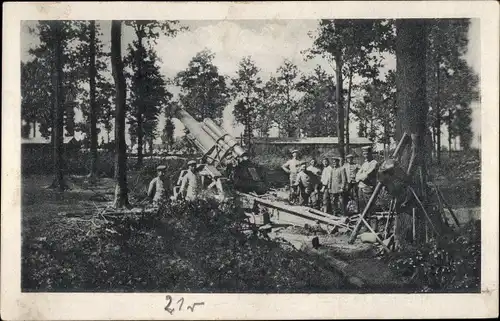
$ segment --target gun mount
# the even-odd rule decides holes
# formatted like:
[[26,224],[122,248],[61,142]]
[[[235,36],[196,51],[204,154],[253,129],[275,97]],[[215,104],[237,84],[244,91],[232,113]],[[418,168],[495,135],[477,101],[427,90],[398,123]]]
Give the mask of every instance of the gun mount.
[[[228,183],[234,185],[235,189],[246,192],[253,192],[261,194],[266,192],[266,187],[254,164],[248,160],[247,153],[240,145],[237,140],[224,130],[217,125],[212,119],[206,118],[203,122],[199,122],[186,111],[179,107],[175,112],[175,116],[183,123],[186,129],[186,137],[193,144],[203,153],[200,162],[199,170],[204,188],[209,190],[214,188],[219,197],[224,198],[225,195],[224,188]],[[174,197],[176,197],[180,186],[174,187]],[[185,173],[186,172],[182,171],[178,181],[178,184]]]

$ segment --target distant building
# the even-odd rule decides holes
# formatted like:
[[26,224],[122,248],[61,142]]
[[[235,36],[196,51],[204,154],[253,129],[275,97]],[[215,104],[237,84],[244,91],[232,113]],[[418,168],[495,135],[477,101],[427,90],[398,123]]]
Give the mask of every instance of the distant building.
[[[50,139],[46,139],[42,137],[33,137],[31,138],[22,138],[21,143],[21,155],[22,159],[21,161],[23,174],[30,173],[41,173],[52,167],[53,153],[54,148]],[[78,152],[81,146],[81,142],[74,137],[64,137],[63,144],[63,151],[65,155],[65,159],[73,157],[80,157]]]
[[[313,156],[323,155],[338,156],[338,137],[314,137],[292,138],[284,138],[271,137],[267,138],[253,138],[251,150],[255,154],[271,153],[276,154],[289,154],[292,150],[297,149],[301,154],[305,154]],[[361,155],[361,147],[368,146],[372,146],[373,144],[368,138],[360,137],[354,137],[349,140],[350,152],[356,156]]]
[[[42,137],[33,137],[31,138],[22,138],[21,143],[23,149],[28,148],[33,149],[42,148],[46,147],[53,148],[52,144],[51,139],[47,139]],[[69,149],[76,148],[76,149],[80,148],[81,142],[76,139],[76,138],[72,136],[70,137],[64,137],[63,142],[63,147]]]

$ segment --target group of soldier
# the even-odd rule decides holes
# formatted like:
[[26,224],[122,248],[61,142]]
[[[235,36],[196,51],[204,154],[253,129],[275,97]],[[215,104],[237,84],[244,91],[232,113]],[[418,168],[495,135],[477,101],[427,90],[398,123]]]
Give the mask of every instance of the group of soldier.
[[[281,167],[289,174],[290,203],[317,208],[327,213],[344,215],[361,210],[366,204],[374,189],[377,182],[377,176],[378,163],[373,157],[372,147],[362,147],[363,163],[359,165],[355,163],[353,155],[346,155],[346,162],[342,165],[340,157],[334,157],[332,164],[328,158],[323,159],[320,166],[314,158],[308,162],[302,161],[297,150],[292,150],[292,158]],[[167,167],[161,164],[157,169],[157,176],[150,182],[147,194],[155,205],[164,200],[173,198],[173,186],[172,182],[165,172]],[[200,195],[201,184],[196,161],[190,160],[187,164],[187,171],[182,177],[179,191],[176,196],[186,200],[194,200]]]
[[339,215],[345,215],[349,213],[356,212],[364,208],[376,185],[378,163],[373,157],[372,147],[368,146],[362,148],[363,162],[361,166],[354,162],[354,158],[352,154],[346,155],[346,162],[342,165],[340,157],[334,157],[331,165],[329,158],[324,158],[319,166],[314,158],[307,163],[299,158],[298,150],[292,150],[292,158],[282,166],[283,170],[289,174],[290,202],[293,203],[320,209],[324,212]]
[[[155,205],[165,200],[169,200],[173,195],[173,185],[170,179],[165,173],[166,169],[166,165],[161,165],[157,167],[157,176],[150,182],[147,193],[149,197]],[[197,162],[191,159],[187,164],[188,168],[182,179],[179,191],[177,195],[186,200],[195,200],[199,194],[199,190],[201,186],[199,174],[197,172]]]

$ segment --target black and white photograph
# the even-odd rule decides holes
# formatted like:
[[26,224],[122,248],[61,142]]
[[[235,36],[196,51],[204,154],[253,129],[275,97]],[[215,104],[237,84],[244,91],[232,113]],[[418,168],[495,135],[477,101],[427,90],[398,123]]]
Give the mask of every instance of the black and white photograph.
[[[498,224],[498,202],[485,213],[485,190],[498,190],[498,171],[494,168],[485,182],[485,142],[497,141],[498,128],[481,121],[489,108],[498,116],[498,105],[484,105],[484,57],[484,21],[476,15],[444,17],[349,17],[245,18],[185,18],[170,11],[166,18],[146,20],[147,14],[120,18],[117,4],[114,19],[83,19],[73,10],[57,9],[60,17],[48,19],[53,8],[36,5],[41,19],[18,19],[19,60],[2,61],[17,68],[16,111],[1,119],[3,124],[15,116],[16,132],[2,135],[4,144],[14,136],[19,163],[11,179],[16,181],[19,229],[18,295],[65,294],[92,295],[105,294],[128,295],[153,294],[163,318],[204,318],[203,311],[211,308],[208,297],[224,294],[358,294],[368,298],[372,295],[448,294],[477,295],[489,291],[498,304],[498,279],[484,287],[485,225]],[[15,319],[46,319],[46,314],[30,312],[12,314]],[[488,229],[489,246],[498,249],[498,226]],[[7,234],[2,237],[2,275],[6,258]],[[498,271],[498,251],[489,259],[489,268]],[[489,152],[498,166],[498,142]],[[499,70],[496,55],[485,69]],[[2,210],[2,232],[9,228],[3,220],[9,213]],[[498,315],[498,305],[484,310]],[[310,317],[315,316],[313,303],[309,303]],[[279,318],[297,317],[282,311]],[[3,163],[15,161],[4,153]],[[498,94],[498,77],[492,92]]]

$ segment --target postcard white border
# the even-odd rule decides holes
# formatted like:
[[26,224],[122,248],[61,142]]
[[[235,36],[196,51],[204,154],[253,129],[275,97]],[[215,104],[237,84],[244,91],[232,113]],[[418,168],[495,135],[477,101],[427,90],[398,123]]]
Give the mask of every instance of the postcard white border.
[[[43,320],[154,319],[238,319],[381,318],[447,318],[498,317],[498,107],[499,7],[495,1],[387,1],[356,1],[352,2],[333,2],[197,3],[135,2],[3,3],[2,120],[2,178],[1,293],[1,319]],[[37,294],[20,292],[20,127],[20,20],[80,19],[84,20],[141,19],[213,20],[222,19],[308,19],[331,18],[441,18],[461,17],[480,18],[481,39],[482,151],[482,294],[434,294],[430,295],[402,294],[301,294],[295,295],[257,294],[182,294],[189,301],[204,301],[205,305],[194,312],[185,311],[171,315],[164,310],[165,294]],[[173,294],[175,299],[181,294]]]

